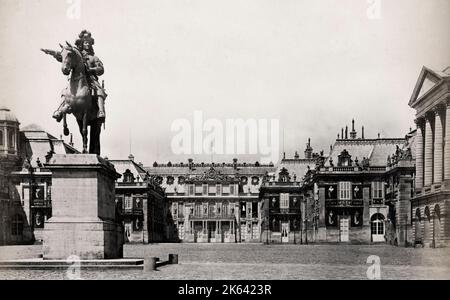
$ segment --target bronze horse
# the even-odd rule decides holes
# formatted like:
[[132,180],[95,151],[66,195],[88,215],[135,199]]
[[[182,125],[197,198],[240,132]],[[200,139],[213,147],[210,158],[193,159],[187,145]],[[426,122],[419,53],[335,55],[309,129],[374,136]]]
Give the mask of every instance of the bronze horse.
[[[63,90],[61,96],[63,101],[59,109],[63,114],[63,119],[64,133],[66,137],[69,133],[66,120],[66,114],[72,113],[76,118],[83,141],[83,153],[88,153],[100,155],[100,137],[102,121],[98,119],[98,105],[96,99],[92,94],[92,90],[89,84],[87,72],[82,55],[79,49],[66,42],[66,46],[59,45],[62,49],[61,54],[62,60],[61,69],[63,74],[67,76],[70,75],[69,83],[68,87]],[[88,126],[90,127],[89,148],[89,152],[87,151],[88,133]]]

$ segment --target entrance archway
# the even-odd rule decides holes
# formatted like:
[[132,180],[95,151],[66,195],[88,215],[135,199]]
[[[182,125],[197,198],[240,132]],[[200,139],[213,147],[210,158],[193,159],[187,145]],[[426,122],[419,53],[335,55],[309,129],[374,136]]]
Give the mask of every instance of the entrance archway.
[[371,218],[371,231],[372,241],[375,242],[385,242],[385,236],[384,238],[385,230],[385,217],[381,214],[379,213],[375,213]]

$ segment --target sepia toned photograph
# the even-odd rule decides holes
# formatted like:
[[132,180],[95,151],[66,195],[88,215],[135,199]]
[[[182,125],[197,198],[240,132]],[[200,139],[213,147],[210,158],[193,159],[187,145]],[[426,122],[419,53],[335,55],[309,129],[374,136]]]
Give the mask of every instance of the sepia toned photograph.
[[450,280],[450,0],[246,0],[242,1],[196,0],[0,0],[0,265],[0,280],[173,280],[172,295],[193,295],[207,298],[220,295],[277,295],[273,280]]

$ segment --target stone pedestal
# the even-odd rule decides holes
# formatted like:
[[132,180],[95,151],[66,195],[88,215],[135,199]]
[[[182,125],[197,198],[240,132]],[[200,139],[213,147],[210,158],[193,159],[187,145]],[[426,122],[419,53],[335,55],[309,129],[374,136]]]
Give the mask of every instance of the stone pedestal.
[[121,224],[116,221],[115,194],[115,180],[121,176],[116,173],[113,165],[99,156],[92,154],[65,154],[61,155],[54,155],[46,167],[52,171],[52,217],[45,224],[43,239],[43,251],[44,259],[66,259],[74,254],[82,259],[108,259],[121,258],[123,254],[123,229]]

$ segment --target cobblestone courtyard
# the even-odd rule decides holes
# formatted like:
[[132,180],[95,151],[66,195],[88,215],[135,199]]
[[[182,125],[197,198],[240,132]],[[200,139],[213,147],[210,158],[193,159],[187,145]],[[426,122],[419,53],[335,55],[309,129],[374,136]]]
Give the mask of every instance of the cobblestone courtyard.
[[[371,264],[366,262],[369,256],[374,255],[380,257],[381,269],[381,279],[450,279],[450,249],[423,249],[401,248],[385,245],[272,245],[250,244],[156,244],[152,245],[126,245],[124,251],[125,258],[139,258],[156,256],[165,261],[169,253],[179,254],[179,264],[163,266],[157,272],[146,272],[135,270],[109,270],[93,271],[81,270],[81,278],[86,279],[223,279],[227,280],[248,279],[367,279],[367,271]],[[10,270],[0,270],[0,279],[66,279],[66,271]],[[41,246],[18,246],[16,247],[0,247],[0,260],[38,256]]]

